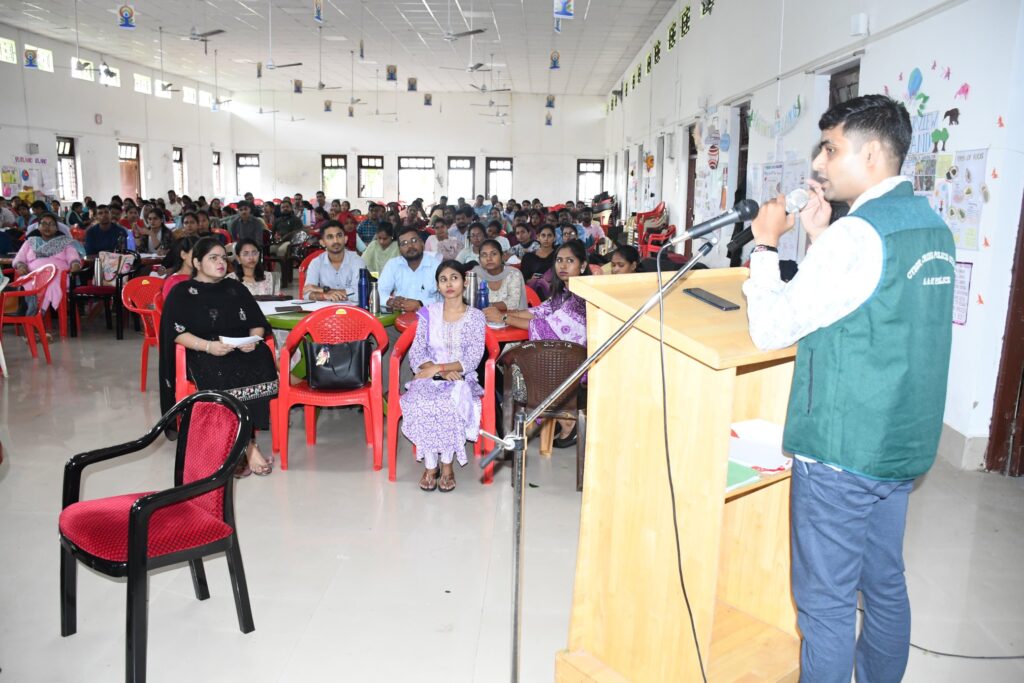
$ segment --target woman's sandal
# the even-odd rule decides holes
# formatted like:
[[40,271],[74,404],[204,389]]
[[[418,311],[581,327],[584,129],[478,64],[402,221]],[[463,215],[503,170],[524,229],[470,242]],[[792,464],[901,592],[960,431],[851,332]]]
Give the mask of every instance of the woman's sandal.
[[419,483],[421,490],[428,492],[435,490],[438,486],[437,479],[438,469],[428,470],[425,469],[423,474]]
[[269,457],[263,456],[262,453],[257,450],[260,456],[265,462],[264,466],[259,466],[255,468],[251,468],[252,473],[258,476],[266,476],[272,473],[274,461],[273,454]]
[[456,486],[454,475],[454,473],[450,473],[446,474],[442,474],[439,479],[438,489],[442,492],[450,492],[454,490]]
[[252,474],[252,470],[249,467],[247,461],[242,460],[236,468],[234,474],[234,478],[244,478]]

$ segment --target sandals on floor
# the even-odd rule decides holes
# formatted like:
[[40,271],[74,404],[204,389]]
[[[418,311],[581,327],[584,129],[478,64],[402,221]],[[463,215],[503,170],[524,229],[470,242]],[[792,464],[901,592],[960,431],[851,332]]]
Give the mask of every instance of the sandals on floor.
[[438,488],[438,479],[437,481],[438,469],[432,470],[424,470],[424,472],[419,483],[419,486],[423,491],[428,492],[432,491]]
[[445,493],[453,491],[457,485],[453,474],[448,474],[446,475],[441,475],[439,479],[438,487],[440,491]]

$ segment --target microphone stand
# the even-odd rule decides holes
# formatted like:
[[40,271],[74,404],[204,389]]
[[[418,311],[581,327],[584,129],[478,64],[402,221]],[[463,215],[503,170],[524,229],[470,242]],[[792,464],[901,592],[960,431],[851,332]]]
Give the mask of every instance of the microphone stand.
[[[525,501],[525,458],[527,447],[526,426],[531,424],[567,390],[575,383],[636,324],[639,319],[654,307],[662,297],[714,248],[718,241],[717,236],[711,235],[685,265],[679,270],[603,343],[566,379],[528,414],[521,406],[514,416],[513,433],[502,439],[483,430],[478,432],[498,444],[480,463],[481,468],[488,466],[501,452],[508,450],[513,452],[513,483],[514,489],[512,575],[513,590],[512,609],[513,626],[512,641],[511,682],[518,683],[520,666],[522,597],[521,582],[523,566],[522,545]],[[659,251],[658,259],[665,250]]]

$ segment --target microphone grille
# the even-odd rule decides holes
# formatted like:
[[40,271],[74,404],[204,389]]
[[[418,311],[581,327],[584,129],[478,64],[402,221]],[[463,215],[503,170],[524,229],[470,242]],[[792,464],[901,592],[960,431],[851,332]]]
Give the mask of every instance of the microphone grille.
[[759,211],[759,206],[757,202],[751,199],[746,199],[741,201],[734,206],[734,210],[737,212],[739,220],[744,222],[752,220],[756,217]]
[[786,213],[794,213],[803,209],[809,200],[809,194],[804,188],[796,188],[789,193],[786,197]]

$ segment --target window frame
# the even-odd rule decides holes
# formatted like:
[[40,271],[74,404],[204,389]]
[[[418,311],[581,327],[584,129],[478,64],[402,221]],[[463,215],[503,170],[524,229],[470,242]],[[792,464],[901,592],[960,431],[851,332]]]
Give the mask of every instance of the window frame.
[[121,69],[107,65],[107,68],[114,73],[114,77],[108,77],[105,72],[102,63],[98,69],[98,80],[99,84],[108,87],[121,87]]
[[213,192],[214,196],[220,196],[223,194],[222,189],[223,180],[222,175],[221,151],[213,150],[211,152],[212,177],[213,183]]
[[[20,61],[17,48],[17,41],[9,38],[0,37],[0,63],[18,65]],[[6,50],[1,48],[7,48]]]
[[26,43],[23,46],[22,59],[24,59],[24,50],[31,49],[37,51],[37,63],[36,70],[50,73],[54,73],[54,52],[51,50]]
[[[72,56],[70,59],[70,74],[73,79],[94,83],[96,82],[96,70],[95,63],[91,61]],[[77,66],[80,63],[84,65],[82,69],[78,69]]]
[[182,101],[185,104],[197,105],[197,89],[192,87],[183,85],[181,89]]
[[[588,175],[596,173],[600,174],[599,187],[603,189],[605,176],[605,161],[602,159],[578,159],[576,163],[576,198],[577,202],[582,201],[589,204],[593,199],[593,195],[585,198],[581,196],[583,178]],[[585,164],[598,164],[600,171],[585,170],[581,167]]]
[[186,168],[184,155],[184,151],[182,147],[174,146],[172,149],[172,173],[174,189],[179,196],[186,194]]
[[[431,180],[431,190],[428,197],[423,197],[426,203],[433,203],[436,193],[436,188],[434,188],[434,177],[437,164],[435,156],[399,156],[397,162],[398,174],[397,199],[402,202],[402,171],[429,171]],[[403,162],[415,162],[421,162],[429,161],[429,166],[423,165],[413,165],[403,168]]]
[[[80,196],[78,179],[77,158],[74,138],[66,136],[56,136],[58,193],[60,201],[76,201]],[[65,192],[66,174],[70,174],[69,183],[71,192]],[[61,148],[62,142],[68,146],[63,152]]]
[[[133,72],[133,92],[141,94],[152,95],[152,79],[150,76]],[[142,89],[139,85],[143,85]]]
[[[260,153],[235,153],[236,184],[236,189],[239,194],[244,194],[239,180],[239,172],[245,170],[253,168],[259,169],[261,165]],[[247,163],[253,160],[255,160],[255,163]],[[244,191],[251,191],[250,188]]]
[[[491,177],[491,172],[508,172],[510,176],[509,187],[510,185],[510,191],[514,180],[514,157],[486,157],[485,164],[485,199],[490,197],[495,194],[495,190],[492,186]],[[492,162],[504,162],[507,161],[509,165],[509,169],[491,169]]]
[[[335,171],[339,170],[343,171],[345,190],[341,197],[347,197],[348,163],[347,164],[348,154],[321,154],[321,185],[320,189],[326,194],[327,183],[325,175],[328,171]],[[340,164],[334,163],[333,164],[328,162],[340,162]],[[329,197],[332,199],[337,197]]]
[[[357,198],[362,199],[383,199],[384,187],[383,177],[384,169],[384,155],[357,155]],[[381,172],[381,193],[379,196],[363,194],[363,171],[376,171],[378,170]],[[364,161],[369,161],[372,160],[379,160],[379,165],[368,166],[364,166]]]
[[[473,156],[449,156],[447,163],[446,191],[451,200],[460,194],[452,191],[451,174],[453,170],[460,171],[464,171],[468,170],[470,174],[470,187],[469,198],[475,198],[475,162],[476,158]],[[468,168],[462,167],[457,167],[453,168],[452,163],[454,161],[458,162],[465,161],[469,162]]]

